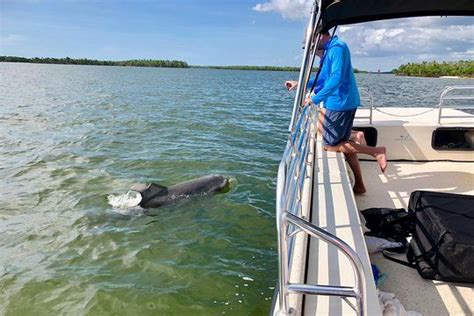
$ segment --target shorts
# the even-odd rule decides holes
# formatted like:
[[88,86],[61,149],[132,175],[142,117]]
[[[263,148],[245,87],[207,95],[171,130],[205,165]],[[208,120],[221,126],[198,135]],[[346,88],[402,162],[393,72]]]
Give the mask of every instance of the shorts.
[[354,119],[355,117],[356,109],[352,110],[344,111],[337,111],[326,109],[323,122],[323,127],[322,131],[323,143],[324,146],[335,146],[341,143],[341,142],[348,141],[350,137]]

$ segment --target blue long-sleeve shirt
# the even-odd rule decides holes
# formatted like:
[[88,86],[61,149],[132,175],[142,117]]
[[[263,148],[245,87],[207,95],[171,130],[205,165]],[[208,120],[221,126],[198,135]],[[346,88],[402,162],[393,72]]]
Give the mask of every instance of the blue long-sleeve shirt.
[[[360,104],[360,98],[356,83],[353,69],[351,63],[349,49],[345,43],[336,36],[327,44],[327,51],[322,66],[320,75],[315,89],[311,97],[314,104],[322,102],[324,107],[330,110],[340,111],[344,111],[356,109]],[[308,83],[308,87],[313,86],[314,78]]]

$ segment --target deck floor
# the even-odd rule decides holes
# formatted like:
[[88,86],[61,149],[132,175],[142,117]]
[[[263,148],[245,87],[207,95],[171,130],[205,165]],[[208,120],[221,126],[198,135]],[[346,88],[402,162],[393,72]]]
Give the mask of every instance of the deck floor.
[[[410,192],[417,190],[426,190],[457,193],[474,194],[474,163],[434,162],[389,162],[389,167],[385,175],[381,174],[375,162],[361,162],[367,193],[356,197],[357,208],[361,210],[372,207],[407,208]],[[394,293],[407,310],[417,311],[425,315],[474,315],[474,285],[450,283],[436,281],[424,280],[418,275],[417,271],[385,259],[381,254],[371,255],[372,263],[378,265],[382,272],[387,274],[387,278],[381,287],[382,291]]]
[[[368,315],[381,315],[367,249],[363,235],[362,224],[359,217],[347,169],[343,155],[339,153],[329,152],[321,150],[321,144],[318,140],[317,159],[313,182],[313,192],[312,223],[339,237],[355,250],[362,262],[364,268],[367,287],[367,301]],[[307,284],[317,284],[353,286],[355,282],[354,273],[349,260],[337,248],[312,237],[310,244],[308,257],[307,278]],[[356,315],[350,306],[339,297],[334,297],[310,295],[305,296],[304,315]],[[354,305],[355,300],[349,299]]]

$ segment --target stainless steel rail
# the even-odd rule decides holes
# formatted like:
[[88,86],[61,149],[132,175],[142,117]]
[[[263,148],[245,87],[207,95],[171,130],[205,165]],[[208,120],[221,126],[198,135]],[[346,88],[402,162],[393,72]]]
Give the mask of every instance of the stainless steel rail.
[[[320,14],[321,0],[319,0],[314,2],[312,9],[311,16],[308,25],[306,29],[305,40],[304,55],[301,66],[300,71],[297,90],[296,95],[294,102],[292,114],[289,127],[289,131],[291,132],[297,119],[299,110],[303,103],[306,90],[306,86],[308,81],[311,70],[312,62],[314,59],[316,52],[317,43],[319,40],[318,36],[315,40],[314,36],[315,32],[314,31],[320,19]],[[316,43],[313,42],[316,40]]]
[[[313,106],[305,106],[302,111],[290,135],[278,172],[277,195],[277,203],[276,207],[278,238],[279,266],[279,315],[291,315],[288,297],[290,293],[337,296],[343,298],[360,315],[367,315],[366,292],[366,281],[362,263],[353,249],[346,243],[337,237],[314,225],[302,218],[303,191],[305,180],[309,178],[312,184],[313,176],[308,167],[313,163],[310,159],[311,145],[315,140],[317,107]],[[353,287],[328,285],[296,284],[290,283],[293,244],[295,236],[301,232],[320,239],[337,247],[348,257],[354,270],[356,283]],[[355,298],[357,303],[355,308],[347,298]]]
[[[338,296],[345,300],[359,315],[367,315],[366,281],[362,262],[353,249],[346,243],[337,237],[307,221],[303,216],[302,212],[303,204],[310,205],[311,194],[304,196],[309,201],[303,201],[303,191],[308,182],[312,189],[313,175],[313,169],[309,167],[314,164],[315,151],[310,146],[316,142],[317,106],[302,107],[307,85],[319,40],[316,30],[320,21],[320,14],[321,0],[317,0],[314,4],[309,23],[306,31],[305,48],[291,120],[289,128],[290,134],[279,168],[278,175],[276,203],[276,214],[278,237],[279,271],[279,315],[291,315],[288,297],[290,293],[318,295]],[[294,284],[290,283],[291,266],[295,236],[302,233],[322,240],[335,246],[349,258],[355,274],[355,285],[352,287],[333,285]],[[355,298],[357,303],[355,307],[347,298]],[[373,100],[371,96],[371,113],[373,105]],[[313,159],[309,159],[312,153]]]
[[470,110],[474,109],[473,105],[467,106],[447,106],[444,101],[450,100],[461,101],[465,101],[474,100],[474,95],[448,95],[453,91],[474,90],[474,85],[466,85],[464,86],[446,86],[440,97],[439,106],[438,104],[439,111],[438,120],[438,124],[441,124],[442,117],[442,110],[445,108],[451,108],[461,110]]
[[372,94],[368,88],[361,87],[360,89],[359,87],[359,92],[360,96],[361,104],[364,107],[368,107],[369,109],[369,116],[357,116],[357,119],[367,119],[369,120],[369,124],[372,124],[373,113],[374,105],[374,99]]

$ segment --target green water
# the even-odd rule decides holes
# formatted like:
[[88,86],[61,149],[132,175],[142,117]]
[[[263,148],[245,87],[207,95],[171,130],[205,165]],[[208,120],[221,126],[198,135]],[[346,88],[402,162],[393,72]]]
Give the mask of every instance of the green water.
[[[0,64],[0,315],[106,315],[264,315],[268,313],[277,278],[277,266],[274,206],[277,167],[286,139],[293,95],[283,90],[283,80],[297,78],[297,73],[188,69],[165,69],[21,64]],[[108,194],[124,194],[133,183],[154,182],[169,185],[211,173],[227,175],[237,181],[229,193],[196,199],[152,211],[149,215],[124,215],[107,204]],[[424,93],[433,106],[443,85],[454,82],[449,80],[358,75],[358,84],[373,85],[376,99],[389,105],[421,105]]]

